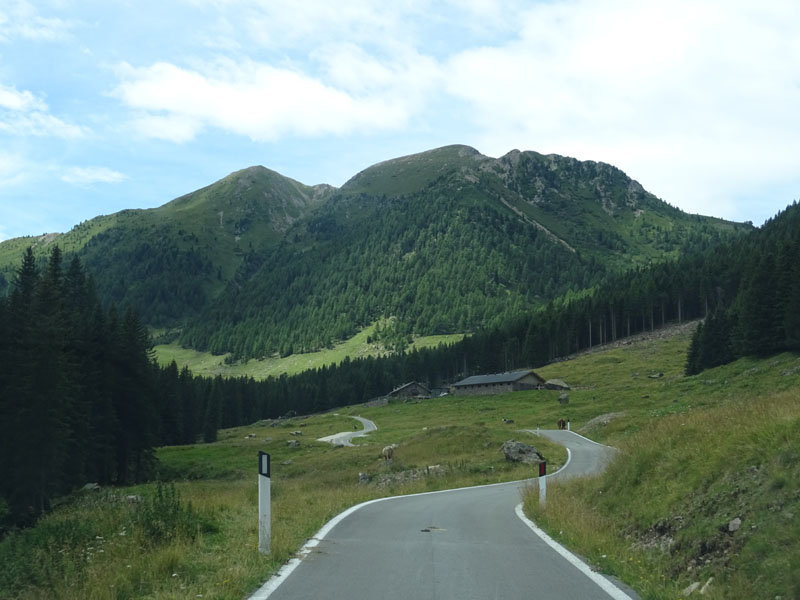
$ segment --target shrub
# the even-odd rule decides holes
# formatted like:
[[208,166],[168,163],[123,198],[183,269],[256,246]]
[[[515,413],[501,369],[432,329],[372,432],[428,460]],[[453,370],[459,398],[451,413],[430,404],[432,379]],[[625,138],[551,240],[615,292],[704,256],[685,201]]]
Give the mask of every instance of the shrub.
[[146,541],[152,545],[162,544],[177,539],[194,539],[200,531],[209,531],[214,529],[211,523],[195,511],[191,503],[183,503],[174,484],[164,484],[158,481],[155,495],[144,500],[136,514],[134,521]]

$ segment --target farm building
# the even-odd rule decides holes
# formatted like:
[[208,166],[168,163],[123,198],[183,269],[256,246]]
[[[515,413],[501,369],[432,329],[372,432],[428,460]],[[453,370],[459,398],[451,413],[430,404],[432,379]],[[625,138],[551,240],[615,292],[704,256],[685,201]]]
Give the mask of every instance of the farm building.
[[403,397],[421,397],[428,398],[432,395],[430,389],[418,382],[409,382],[395,389],[386,395],[390,398]]
[[452,392],[457,395],[489,395],[524,390],[539,389],[543,387],[545,381],[531,369],[496,374],[471,376],[452,385]]

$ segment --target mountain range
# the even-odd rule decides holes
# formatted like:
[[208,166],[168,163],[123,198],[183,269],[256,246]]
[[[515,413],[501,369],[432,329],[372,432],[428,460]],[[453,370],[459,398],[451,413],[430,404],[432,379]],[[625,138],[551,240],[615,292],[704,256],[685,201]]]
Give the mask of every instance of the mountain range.
[[55,243],[67,254],[78,253],[104,302],[133,306],[149,326],[179,339],[184,346],[246,358],[310,351],[349,337],[367,325],[389,317],[394,334],[464,333],[501,324],[562,295],[581,293],[621,271],[675,258],[684,250],[707,246],[751,228],[747,225],[685,213],[657,198],[620,170],[606,163],[515,150],[495,160],[472,148],[455,145],[382,162],[363,170],[339,188],[328,185],[307,186],[259,165],[235,172],[219,181],[150,210],[126,210],[80,223],[67,233],[7,240],[0,245],[0,294],[8,286],[26,246],[43,255]]

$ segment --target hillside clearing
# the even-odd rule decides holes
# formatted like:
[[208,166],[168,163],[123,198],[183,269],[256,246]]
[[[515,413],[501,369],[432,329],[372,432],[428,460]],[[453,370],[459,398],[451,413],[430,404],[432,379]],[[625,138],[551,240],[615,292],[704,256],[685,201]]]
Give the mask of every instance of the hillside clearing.
[[[177,342],[155,345],[154,350],[157,359],[161,365],[167,365],[174,360],[179,368],[187,367],[196,375],[211,377],[219,375],[226,377],[250,377],[260,380],[285,374],[290,376],[308,370],[339,364],[347,357],[351,358],[376,357],[387,355],[388,351],[379,343],[368,341],[375,331],[374,323],[349,339],[328,348],[315,352],[293,354],[285,357],[274,356],[258,360],[253,359],[231,363],[226,362],[227,355],[214,355],[210,353],[184,348]],[[427,348],[457,342],[464,338],[466,334],[448,334],[449,335],[414,336],[408,350]]]

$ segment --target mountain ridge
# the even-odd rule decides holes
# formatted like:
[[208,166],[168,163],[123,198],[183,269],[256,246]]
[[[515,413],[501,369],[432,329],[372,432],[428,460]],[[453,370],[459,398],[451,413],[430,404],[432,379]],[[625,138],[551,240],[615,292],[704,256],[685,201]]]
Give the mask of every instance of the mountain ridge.
[[[684,246],[707,244],[747,228],[743,225],[686,214],[658,199],[619,169],[604,163],[514,149],[499,158],[486,157],[470,146],[452,145],[383,161],[362,170],[338,188],[324,184],[309,186],[261,166],[248,167],[154,209],[128,210],[83,222],[67,233],[46,240],[80,256],[97,281],[98,292],[105,301],[132,305],[152,327],[181,328],[181,342],[194,348],[246,357],[317,349],[348,336],[381,318],[396,317],[401,331],[425,334],[462,333],[498,323],[564,293],[596,285],[609,273],[676,257]],[[26,239],[0,243],[0,272],[8,283],[14,274],[6,267],[23,248]]]

